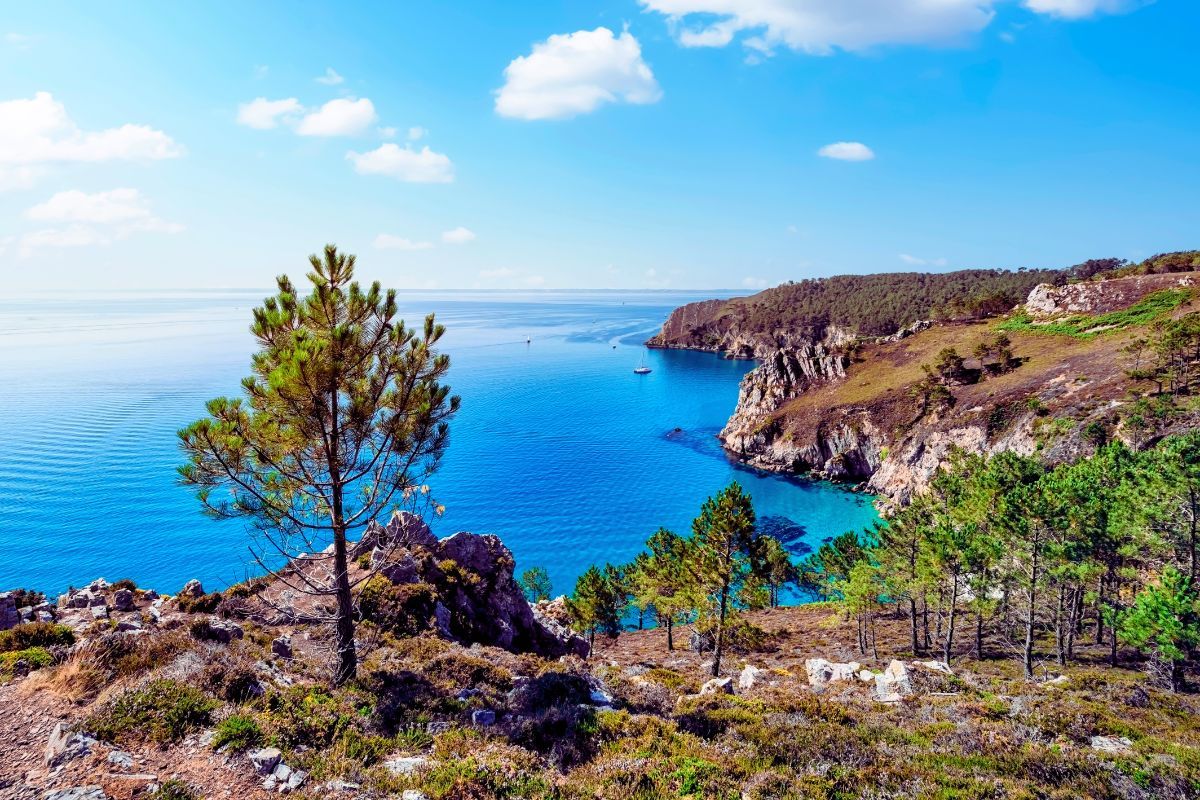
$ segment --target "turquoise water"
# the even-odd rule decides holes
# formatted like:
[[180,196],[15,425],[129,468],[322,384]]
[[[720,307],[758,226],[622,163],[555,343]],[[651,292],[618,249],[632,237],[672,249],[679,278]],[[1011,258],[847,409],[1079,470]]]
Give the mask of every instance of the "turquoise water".
[[[701,353],[656,350],[645,354],[651,375],[634,376],[644,342],[674,307],[708,295],[687,293],[413,293],[402,300],[404,316],[413,324],[431,309],[449,329],[442,346],[454,361],[449,383],[464,400],[442,468],[430,482],[446,513],[432,523],[439,536],[462,530],[497,533],[515,553],[519,568],[544,565],[559,591],[569,591],[579,573],[592,562],[629,560],[659,525],[685,532],[704,499],[735,478],[750,490],[761,518],[798,556],[827,537],[868,525],[876,516],[869,499],[822,484],[753,473],[727,460],[714,437],[735,405],[738,380],[752,365]],[[263,292],[193,292],[0,300],[0,587],[29,586],[52,592],[102,576],[173,591],[194,576],[215,589],[254,574],[244,524],[203,518],[189,490],[175,484],[176,430],[202,414],[205,399],[237,392],[253,343],[245,327]]]

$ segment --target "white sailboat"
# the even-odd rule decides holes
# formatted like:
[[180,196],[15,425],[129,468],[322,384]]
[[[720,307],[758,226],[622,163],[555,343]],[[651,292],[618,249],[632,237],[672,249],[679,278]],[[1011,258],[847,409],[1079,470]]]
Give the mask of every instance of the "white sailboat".
[[643,375],[651,373],[652,369],[645,364],[645,352],[643,351],[641,362],[638,367],[633,370],[634,373],[638,375]]

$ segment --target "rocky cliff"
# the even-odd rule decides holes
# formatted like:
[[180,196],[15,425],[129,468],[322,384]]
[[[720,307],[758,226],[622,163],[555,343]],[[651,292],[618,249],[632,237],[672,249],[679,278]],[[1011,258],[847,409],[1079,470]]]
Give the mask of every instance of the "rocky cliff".
[[[1197,310],[1189,299],[1195,273],[1132,276],[1062,285],[1038,284],[1015,313],[985,320],[920,322],[889,336],[864,336],[845,326],[797,321],[784,314],[774,323],[759,313],[751,327],[746,314],[716,300],[677,309],[651,346],[687,347],[757,358],[761,363],[743,378],[736,407],[720,436],[730,454],[765,470],[802,473],[860,485],[890,502],[903,503],[926,485],[954,448],[987,454],[1011,449],[1025,454],[1040,452],[1051,461],[1070,460],[1091,451],[1106,438],[1132,438],[1124,419],[1129,405],[1126,346],[1155,321],[1147,315],[1109,322],[1103,315],[1127,309],[1153,293],[1178,289],[1182,305],[1168,306],[1160,313],[1178,315]],[[931,403],[926,366],[934,364],[947,347],[964,356],[964,377],[948,382],[945,396]],[[980,345],[994,338],[1000,326],[1006,326],[1013,354],[1011,370],[992,370],[970,357]],[[1062,334],[1051,323],[1095,316],[1099,326],[1081,335]],[[1161,434],[1193,423],[1190,413],[1163,420]],[[1005,324],[1020,317],[1021,325]]]

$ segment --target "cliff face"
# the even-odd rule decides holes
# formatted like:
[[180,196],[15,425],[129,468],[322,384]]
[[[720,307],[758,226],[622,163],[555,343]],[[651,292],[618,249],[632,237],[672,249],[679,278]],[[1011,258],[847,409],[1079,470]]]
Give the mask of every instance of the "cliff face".
[[[752,332],[727,303],[712,301],[678,309],[651,344],[663,347],[688,347],[758,358],[761,363],[742,380],[738,403],[720,436],[729,452],[758,468],[857,483],[891,503],[904,503],[926,486],[954,449],[992,454],[1010,449],[1025,454],[1040,453],[1051,462],[1067,461],[1092,452],[1102,439],[1131,438],[1120,419],[1129,399],[1125,345],[1146,331],[1141,327],[1076,337],[1039,332],[1038,324],[1067,316],[1107,313],[1129,307],[1153,291],[1193,286],[1195,274],[1137,276],[1062,286],[1035,286],[1022,310],[1034,321],[1028,328],[1009,331],[1015,367],[1000,374],[967,359],[972,379],[949,386],[949,399],[930,404],[923,365],[935,364],[942,349],[953,348],[965,357],[996,335],[997,321],[943,324],[918,323],[889,337],[862,337],[845,327],[771,324],[758,319]],[[1165,423],[1171,428],[1185,427],[1194,421],[1189,413]],[[1191,302],[1174,313],[1196,310]]]

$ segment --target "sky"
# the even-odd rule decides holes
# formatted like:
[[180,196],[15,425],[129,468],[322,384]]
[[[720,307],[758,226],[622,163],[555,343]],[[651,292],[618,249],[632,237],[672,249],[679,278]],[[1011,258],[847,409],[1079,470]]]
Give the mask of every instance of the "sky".
[[435,3],[233,2],[41,2],[0,5],[0,292],[270,287],[276,274],[305,272],[307,255],[331,241],[359,257],[359,275],[399,289],[751,289],[830,274],[985,267],[1057,267],[1096,257],[1138,258],[1200,244],[1200,58],[1194,58],[1200,3],[1188,0],[563,0]]

